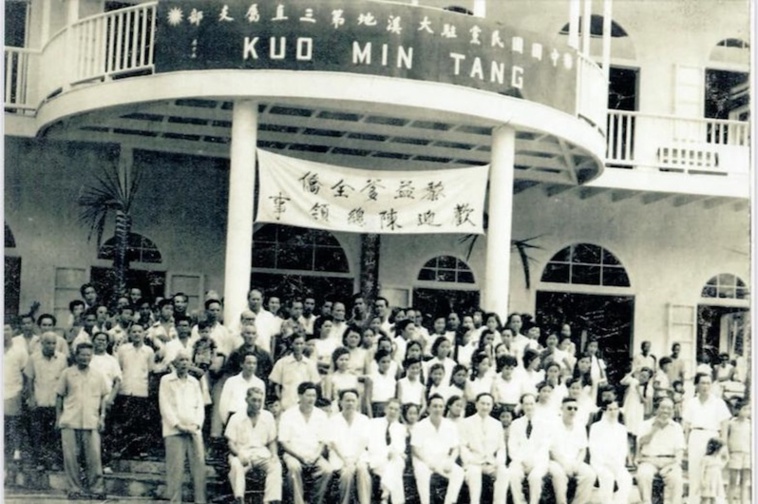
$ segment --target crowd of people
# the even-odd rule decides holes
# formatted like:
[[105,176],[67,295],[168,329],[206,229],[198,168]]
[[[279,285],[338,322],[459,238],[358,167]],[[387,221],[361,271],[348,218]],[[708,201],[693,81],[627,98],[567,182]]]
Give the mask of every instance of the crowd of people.
[[[325,502],[333,492],[341,502],[431,502],[432,487],[444,480],[445,503],[456,503],[464,490],[472,504],[484,501],[505,504],[509,492],[514,504],[538,504],[547,480],[557,504],[589,502],[596,485],[598,502],[628,504],[634,472],[643,504],[652,504],[656,477],[662,479],[664,503],[682,503],[686,467],[690,504],[722,502],[727,491],[732,502],[749,503],[751,432],[750,409],[744,389],[745,373],[729,363],[728,354],[715,368],[702,361],[690,377],[675,342],[668,357],[656,358],[645,340],[618,384],[608,379],[600,340],[574,337],[571,326],[541,327],[523,314],[511,313],[506,320],[480,309],[430,316],[414,308],[394,308],[381,296],[370,304],[358,294],[349,300],[322,300],[318,309],[315,298],[281,300],[255,288],[248,293],[248,308],[235,320],[222,321],[222,301],[214,291],[207,294],[202,312],[190,313],[185,293],[148,301],[136,287],[118,299],[114,309],[100,302],[95,286],[86,283],[81,289],[82,299],[71,302],[69,321],[57,321],[53,315],[29,313],[4,328],[4,399],[6,460],[31,460],[41,470],[65,470],[70,498],[104,495],[104,476],[119,459],[166,457],[166,500],[181,502],[185,460],[189,460],[196,503],[206,503],[205,462],[219,460],[227,471],[233,497],[242,503],[249,483],[248,471],[259,471],[264,502],[281,502],[285,493],[295,504]],[[482,498],[485,480],[492,482],[491,497]],[[79,457],[84,459],[86,478],[82,481]]]

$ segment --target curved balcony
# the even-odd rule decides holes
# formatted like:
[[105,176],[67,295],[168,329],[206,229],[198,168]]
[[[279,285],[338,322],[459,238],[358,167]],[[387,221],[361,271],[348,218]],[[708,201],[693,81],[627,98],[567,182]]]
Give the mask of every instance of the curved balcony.
[[[576,104],[563,112],[543,104],[459,85],[388,78],[380,84],[397,95],[399,82],[421,98],[439,90],[446,104],[438,109],[437,121],[420,121],[421,114],[410,109],[421,106],[409,101],[405,104],[372,102],[369,92],[352,99],[354,106],[324,101],[324,105],[261,95],[264,122],[262,140],[276,145],[306,145],[305,150],[348,150],[359,144],[357,151],[381,157],[451,163],[489,162],[488,128],[508,121],[517,126],[521,149],[517,154],[517,176],[537,181],[576,184],[591,179],[602,170],[606,110],[595,97],[606,93],[606,84],[600,67],[577,52],[573,54]],[[170,137],[175,145],[192,138],[215,138],[203,151],[214,156],[227,148],[228,132],[217,127],[200,132],[203,117],[215,125],[227,123],[228,101],[240,93],[201,95],[199,91],[221,75],[210,70],[194,73],[192,78],[156,72],[156,24],[160,27],[158,1],[83,18],[54,34],[40,50],[6,48],[5,111],[13,114],[35,116],[37,134],[51,135],[60,134],[62,138],[96,138],[101,133],[111,135],[111,141],[121,140],[114,132],[139,131],[143,138]],[[326,140],[314,147],[306,128],[285,139],[283,133],[299,126],[303,117],[336,117],[341,113],[360,117],[349,124],[335,123],[334,128],[346,128],[351,140]],[[178,113],[181,128],[156,134],[155,116],[168,117]],[[170,87],[181,80],[199,81],[196,88],[186,87],[184,95],[171,96],[149,91]],[[101,99],[117,90],[115,83],[134,83],[129,89],[131,104]],[[439,141],[420,129],[413,135],[404,134],[402,125],[428,123],[436,128]],[[246,72],[227,70],[225,75],[246,80],[246,85],[253,83],[253,75],[273,70]],[[377,80],[353,74],[351,78],[368,89],[377,88]],[[300,110],[300,119],[275,114],[280,107]],[[350,87],[349,81],[332,72],[333,82]],[[190,110],[186,105],[191,99],[206,103]],[[104,110],[114,113],[114,121],[103,120]],[[61,102],[74,103],[82,109],[61,107]],[[279,70],[275,77],[285,82],[289,77]],[[390,116],[376,121],[376,128],[367,117]],[[526,45],[522,52],[536,56],[532,47]],[[319,83],[319,72],[311,72],[309,78]],[[211,119],[203,108],[215,108]],[[405,8],[440,10],[427,7],[401,6]],[[401,139],[390,148],[385,145],[397,138]],[[428,105],[426,116],[436,108]],[[352,131],[360,122],[362,131]],[[546,49],[545,60],[553,56]],[[82,126],[73,132],[72,125]]]

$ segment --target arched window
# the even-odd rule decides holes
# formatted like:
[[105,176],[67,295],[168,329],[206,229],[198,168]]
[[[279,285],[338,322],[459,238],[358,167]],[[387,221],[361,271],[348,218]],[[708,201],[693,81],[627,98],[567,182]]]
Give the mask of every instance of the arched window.
[[[602,37],[603,33],[603,29],[604,17],[600,15],[592,15],[590,21],[590,33],[592,37]],[[628,35],[626,31],[619,24],[612,20],[611,23],[611,37],[616,38],[627,37]],[[569,23],[566,23],[561,30],[559,34],[567,35],[569,32]],[[581,17],[578,26],[579,34],[581,34],[583,23]]]
[[586,285],[594,285],[616,287],[630,287],[630,282],[628,276],[623,266],[616,256],[606,249],[597,245],[585,243],[571,245],[561,250],[552,257],[546,266],[541,279],[544,282]]
[[340,273],[349,273],[349,264],[343,248],[334,236],[327,231],[315,229],[306,229],[288,226],[270,224],[264,226],[254,233],[253,246],[253,264],[254,268]]
[[709,58],[711,62],[738,64],[744,65],[748,67],[750,63],[750,46],[748,42],[738,38],[727,38],[718,42],[712,49]]
[[[162,258],[161,253],[155,244],[149,239],[137,233],[128,233],[126,255],[128,262],[157,263],[162,263]],[[116,243],[116,238],[112,237],[103,244],[98,251],[98,259],[113,260],[114,258]]]
[[706,283],[701,292],[701,298],[734,299],[743,300],[749,298],[749,291],[745,282],[735,275],[727,273],[723,273],[713,277]]
[[428,261],[422,268],[418,276],[419,281],[445,282],[450,283],[475,284],[473,272],[467,264],[453,256],[438,256]]
[[334,300],[347,301],[354,290],[354,281],[346,254],[340,243],[333,234],[325,230],[309,229],[267,223],[253,233],[251,285],[265,290],[267,296],[276,295],[287,301],[296,297],[315,297],[321,300],[325,298]]

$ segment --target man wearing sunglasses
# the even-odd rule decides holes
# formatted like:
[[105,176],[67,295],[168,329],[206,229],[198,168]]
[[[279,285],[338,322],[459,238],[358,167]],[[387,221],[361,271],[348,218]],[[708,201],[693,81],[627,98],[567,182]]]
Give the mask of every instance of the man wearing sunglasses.
[[578,484],[571,504],[586,504],[590,499],[596,475],[592,468],[584,462],[587,452],[588,442],[586,426],[574,420],[578,410],[578,403],[576,399],[567,397],[562,400],[561,413],[561,422],[558,422],[554,428],[550,450],[550,459],[549,468],[555,495],[556,504],[567,504],[567,490],[569,478],[574,478]]

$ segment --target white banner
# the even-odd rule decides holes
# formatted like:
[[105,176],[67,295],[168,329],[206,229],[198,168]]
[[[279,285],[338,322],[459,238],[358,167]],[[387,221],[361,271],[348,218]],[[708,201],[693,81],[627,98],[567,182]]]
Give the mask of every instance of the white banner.
[[489,166],[482,166],[426,171],[377,171],[349,168],[318,163],[282,156],[258,149],[260,188],[256,221],[335,231],[390,234],[469,233],[483,234],[484,201]]

